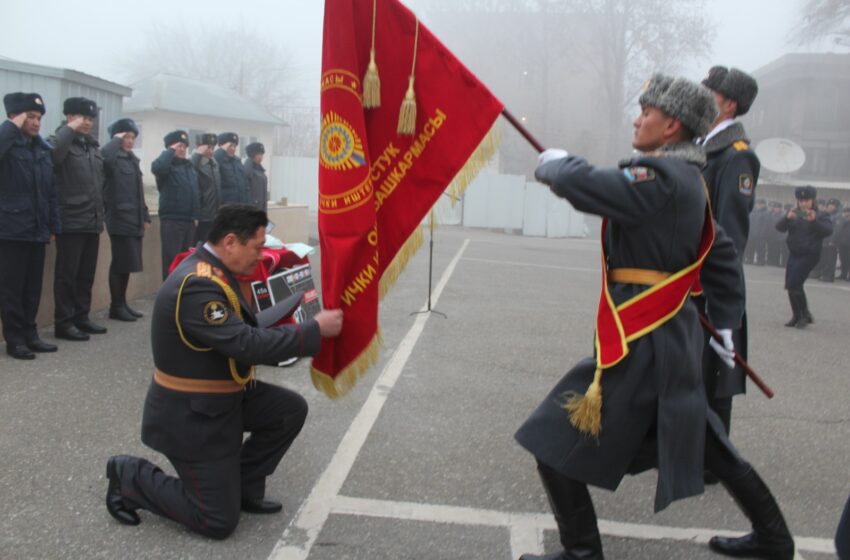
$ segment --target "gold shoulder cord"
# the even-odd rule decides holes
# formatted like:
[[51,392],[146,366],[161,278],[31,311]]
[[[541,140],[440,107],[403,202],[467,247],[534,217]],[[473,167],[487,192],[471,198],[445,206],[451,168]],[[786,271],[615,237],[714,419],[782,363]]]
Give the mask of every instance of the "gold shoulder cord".
[[[179,318],[180,304],[184,287],[190,277],[198,275],[194,272],[186,275],[182,282],[178,291],[175,314],[175,321],[179,336],[184,344],[191,349],[198,352],[204,352],[211,351],[213,348],[204,348],[195,346],[188,341],[184,334]],[[216,276],[210,276],[210,279],[222,288],[230,305],[234,312],[241,321],[242,313],[237,294],[226,282]],[[228,356],[228,363],[231,375],[234,381],[240,385],[244,386],[253,379],[254,375],[255,367],[251,365],[247,375],[243,377],[239,373],[235,359]]]

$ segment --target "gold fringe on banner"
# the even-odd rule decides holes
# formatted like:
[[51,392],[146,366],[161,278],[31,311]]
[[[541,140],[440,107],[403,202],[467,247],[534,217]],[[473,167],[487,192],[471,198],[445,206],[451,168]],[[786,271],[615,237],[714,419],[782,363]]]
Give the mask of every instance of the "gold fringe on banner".
[[497,120],[463,167],[452,180],[447,189],[453,207],[469,185],[474,180],[477,175],[489,162],[498,150],[502,140],[501,133],[501,128]]
[[408,83],[408,87],[401,105],[397,130],[398,135],[413,135],[415,131],[417,108],[414,87],[414,80],[417,54],[418,48],[419,26],[419,21],[416,17],[415,37],[413,51],[413,60]]
[[378,359],[380,348],[384,342],[379,328],[372,340],[356,359],[352,361],[349,365],[334,378],[316,369],[311,367],[311,378],[316,389],[332,399],[343,397],[353,388],[356,383]]
[[372,29],[372,38],[370,54],[370,60],[363,82],[363,107],[369,109],[380,107],[380,79],[375,58],[376,9],[376,0],[373,0]]

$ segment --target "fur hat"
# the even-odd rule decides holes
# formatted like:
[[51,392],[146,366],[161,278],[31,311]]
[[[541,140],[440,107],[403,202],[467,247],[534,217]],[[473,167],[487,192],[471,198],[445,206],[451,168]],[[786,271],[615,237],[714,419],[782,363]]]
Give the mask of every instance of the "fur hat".
[[833,205],[839,208],[841,207],[841,201],[835,198],[831,198],[827,201],[826,206]]
[[758,85],[756,80],[748,74],[736,68],[728,69],[722,66],[713,66],[707,76],[701,83],[710,89],[737,102],[737,109],[736,116],[745,115],[749,110],[758,92]]
[[134,136],[138,137],[140,132],[138,127],[132,119],[128,118],[124,118],[116,121],[109,125],[107,129],[110,137],[123,132],[130,132],[134,134]]
[[93,118],[98,117],[98,109],[96,103],[89,99],[82,97],[72,97],[65,100],[63,106],[63,115],[81,115]]
[[204,133],[196,136],[196,146],[216,146],[218,141],[218,136],[214,133]]
[[257,154],[265,154],[264,144],[257,142],[253,143],[249,144],[245,147],[245,151],[248,157],[253,158]]
[[703,136],[708,133],[717,114],[716,104],[711,94],[705,87],[684,78],[676,78],[656,73],[645,85],[639,100],[642,106],[651,106],[659,109],[669,116],[679,119],[685,127],[698,137]]
[[817,192],[815,187],[810,185],[798,187],[795,190],[795,198],[798,200],[815,200],[817,197]]
[[29,93],[15,92],[4,95],[4,106],[7,115],[12,114],[18,114],[30,111],[38,111],[43,115],[46,111],[44,103],[40,95],[36,93]]
[[189,142],[188,135],[186,131],[180,130],[176,130],[167,134],[164,138],[164,144],[166,148],[178,142],[182,142],[188,146]]
[[222,145],[231,141],[234,145],[238,145],[239,141],[239,137],[236,133],[230,132],[225,132],[218,135],[218,145]]

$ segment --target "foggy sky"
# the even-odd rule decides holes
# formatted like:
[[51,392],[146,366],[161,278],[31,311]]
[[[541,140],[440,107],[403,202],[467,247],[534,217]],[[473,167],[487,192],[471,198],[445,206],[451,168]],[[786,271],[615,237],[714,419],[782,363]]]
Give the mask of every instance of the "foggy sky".
[[[127,78],[121,68],[117,54],[145,40],[143,33],[151,24],[196,21],[213,28],[235,21],[277,40],[281,46],[293,54],[295,80],[302,105],[318,107],[321,55],[323,2],[319,0],[261,0],[244,2],[151,0],[133,3],[102,0],[90,0],[79,5],[57,0],[45,0],[35,5],[19,2],[7,3],[3,10],[3,30],[0,34],[0,56],[26,62],[73,69],[127,85]],[[785,43],[797,18],[799,0],[711,0],[707,6],[718,22],[714,51],[710,59],[694,65],[686,74],[693,79],[701,79],[712,64],[722,64],[752,71],[787,52],[799,52],[803,49]],[[416,12],[416,0],[404,0],[405,4]],[[250,45],[234,45],[233,48],[250,48]],[[262,63],[262,53],[258,53],[258,63]],[[441,30],[432,29],[439,38]]]

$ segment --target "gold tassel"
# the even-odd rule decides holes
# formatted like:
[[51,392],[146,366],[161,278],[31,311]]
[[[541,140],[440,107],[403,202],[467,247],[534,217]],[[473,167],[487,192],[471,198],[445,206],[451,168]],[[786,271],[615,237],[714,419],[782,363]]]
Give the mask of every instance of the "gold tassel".
[[383,342],[379,328],[372,340],[356,359],[334,378],[314,368],[311,368],[311,378],[316,389],[332,399],[336,399],[346,395],[352,389],[356,383],[378,360],[380,348]]
[[413,86],[414,82],[414,77],[410,75],[408,88],[401,106],[400,111],[397,133],[401,135],[413,135],[415,131],[417,109],[416,104],[415,94]]
[[603,370],[597,367],[593,381],[584,396],[573,392],[567,395],[567,401],[562,407],[570,412],[570,423],[581,432],[598,438],[601,428],[601,415],[602,401],[601,378]]
[[363,82],[363,107],[369,109],[380,107],[380,79],[376,62],[375,61],[375,50],[373,47],[370,52],[370,61]]

